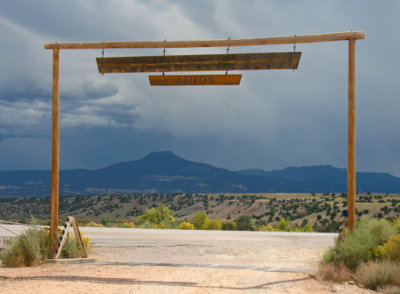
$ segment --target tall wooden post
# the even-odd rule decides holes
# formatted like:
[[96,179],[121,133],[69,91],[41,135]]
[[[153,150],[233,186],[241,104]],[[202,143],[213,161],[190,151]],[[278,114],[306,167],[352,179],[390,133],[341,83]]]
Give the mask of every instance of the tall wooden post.
[[348,190],[347,194],[348,200],[348,227],[350,231],[353,231],[355,224],[355,208],[356,186],[356,157],[355,159],[356,151],[356,103],[355,90],[356,86],[355,81],[355,55],[356,39],[349,39],[348,82],[348,161],[347,172]]
[[50,247],[49,258],[55,258],[57,246],[58,213],[59,189],[59,49],[53,49],[53,75],[52,98],[52,155],[51,178],[51,196],[50,203],[51,201],[50,214]]

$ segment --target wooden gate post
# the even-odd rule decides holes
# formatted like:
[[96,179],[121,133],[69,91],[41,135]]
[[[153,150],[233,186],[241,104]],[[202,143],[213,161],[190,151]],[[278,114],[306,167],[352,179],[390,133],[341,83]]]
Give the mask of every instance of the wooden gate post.
[[348,227],[350,231],[353,231],[355,224],[355,209],[356,187],[356,126],[356,101],[355,90],[356,86],[355,81],[355,51],[356,39],[349,39],[349,48],[348,71],[348,148],[347,179],[348,190],[347,194],[348,200]]
[[59,53],[60,49],[53,49],[53,75],[52,98],[52,154],[51,177],[51,191],[50,200],[51,204],[50,211],[50,245],[49,258],[55,258],[57,247],[57,239],[58,219],[59,185]]

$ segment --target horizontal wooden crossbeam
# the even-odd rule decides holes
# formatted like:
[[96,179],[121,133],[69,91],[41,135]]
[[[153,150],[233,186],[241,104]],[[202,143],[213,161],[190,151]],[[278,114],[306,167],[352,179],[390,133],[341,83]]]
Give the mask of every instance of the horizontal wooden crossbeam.
[[320,34],[277,37],[256,38],[240,39],[208,40],[167,41],[144,41],[122,42],[87,42],[65,43],[49,43],[44,45],[44,49],[106,49],[129,48],[178,48],[201,47],[253,46],[258,45],[292,44],[321,42],[338,41],[354,39],[364,39],[364,31],[353,31],[351,32],[343,32]]
[[232,75],[230,74],[222,74],[218,75],[149,75],[149,81],[151,86],[197,86],[220,85],[239,85],[241,80],[242,74],[236,74]]
[[233,54],[216,54],[194,55],[151,56],[131,57],[119,57],[97,58],[98,69],[100,73],[159,72],[173,72],[196,71],[214,71],[237,70],[255,70],[278,69],[296,69],[301,55],[301,52],[280,52],[278,53],[255,53]]

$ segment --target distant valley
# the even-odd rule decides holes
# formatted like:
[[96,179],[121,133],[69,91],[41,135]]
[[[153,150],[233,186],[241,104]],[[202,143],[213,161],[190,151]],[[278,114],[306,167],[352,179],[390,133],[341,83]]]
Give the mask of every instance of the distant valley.
[[[190,161],[179,157],[169,151],[163,152],[153,152],[141,159],[127,162],[116,163],[107,167],[95,170],[81,169],[60,171],[60,195],[89,195],[112,194],[155,193],[307,193],[346,192],[346,169],[337,168],[328,165],[324,166],[290,167],[282,170],[268,171],[253,169],[238,171],[232,171],[207,164]],[[27,196],[48,196],[50,192],[50,171],[0,171],[0,197]],[[396,193],[400,192],[400,178],[384,173],[358,172],[357,177],[357,192]]]

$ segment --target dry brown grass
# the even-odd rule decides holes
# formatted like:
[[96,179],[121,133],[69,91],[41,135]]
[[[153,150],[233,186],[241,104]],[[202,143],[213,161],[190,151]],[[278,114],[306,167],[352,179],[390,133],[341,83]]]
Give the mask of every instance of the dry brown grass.
[[360,282],[362,284],[368,288],[375,290],[381,286],[400,286],[400,263],[384,260],[385,261],[374,262],[370,262],[362,264],[358,269],[356,273],[356,277]]
[[335,282],[344,282],[349,281],[353,279],[353,276],[351,272],[342,264],[338,265],[331,264],[327,264],[320,267],[319,274],[322,278],[324,280]]

